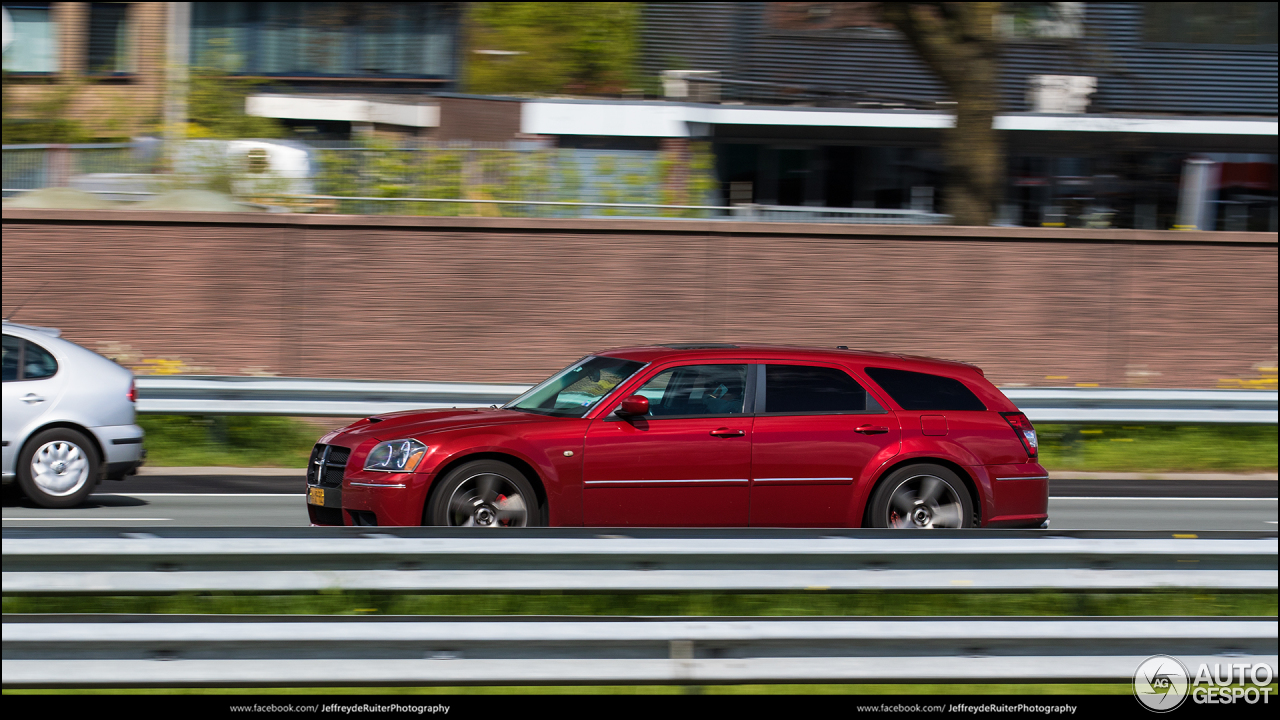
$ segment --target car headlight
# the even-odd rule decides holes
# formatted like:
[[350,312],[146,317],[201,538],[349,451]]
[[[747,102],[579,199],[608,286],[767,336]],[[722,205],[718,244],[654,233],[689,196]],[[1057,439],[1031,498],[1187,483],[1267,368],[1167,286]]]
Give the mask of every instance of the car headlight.
[[412,472],[425,453],[428,448],[421,442],[411,439],[401,439],[380,443],[373,448],[367,457],[364,468],[366,470],[393,472]]

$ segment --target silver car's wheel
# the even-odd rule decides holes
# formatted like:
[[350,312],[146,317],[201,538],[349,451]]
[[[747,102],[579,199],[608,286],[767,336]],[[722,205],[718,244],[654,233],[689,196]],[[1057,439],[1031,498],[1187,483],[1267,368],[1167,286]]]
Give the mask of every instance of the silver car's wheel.
[[29,499],[45,507],[65,508],[80,504],[92,491],[98,479],[99,463],[95,449],[81,433],[66,429],[54,429],[40,433],[28,442],[19,461],[19,484]]
[[962,528],[973,525],[973,511],[968,491],[958,477],[947,468],[933,465],[915,465],[899,469],[886,478],[876,490],[871,503],[871,525],[875,527],[905,529]]
[[430,524],[460,527],[522,527],[539,525],[541,516],[537,498],[532,487],[520,472],[507,464],[495,461],[479,461],[461,466],[448,474],[432,497],[426,518]]

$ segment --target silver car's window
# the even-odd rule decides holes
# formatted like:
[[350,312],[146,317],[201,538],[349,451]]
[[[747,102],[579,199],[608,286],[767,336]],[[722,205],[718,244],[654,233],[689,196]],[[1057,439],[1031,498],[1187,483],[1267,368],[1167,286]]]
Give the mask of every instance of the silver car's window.
[[22,380],[31,380],[48,378],[56,374],[58,367],[56,360],[48,351],[32,342],[27,340],[22,364],[23,368]]
[[640,362],[600,357],[590,357],[568,367],[504,406],[506,408],[561,417],[582,417],[598,402],[643,366]]
[[19,369],[21,361],[21,352],[23,340],[14,336],[3,335],[3,381],[8,382],[17,380],[19,376]]

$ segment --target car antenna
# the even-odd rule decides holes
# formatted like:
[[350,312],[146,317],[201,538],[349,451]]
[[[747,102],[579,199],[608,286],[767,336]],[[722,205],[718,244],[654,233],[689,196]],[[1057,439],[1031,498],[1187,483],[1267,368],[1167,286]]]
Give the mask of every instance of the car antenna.
[[4,317],[4,321],[6,322],[10,321],[25,304],[31,299],[37,295],[48,285],[50,281],[47,281],[21,302],[8,316]]

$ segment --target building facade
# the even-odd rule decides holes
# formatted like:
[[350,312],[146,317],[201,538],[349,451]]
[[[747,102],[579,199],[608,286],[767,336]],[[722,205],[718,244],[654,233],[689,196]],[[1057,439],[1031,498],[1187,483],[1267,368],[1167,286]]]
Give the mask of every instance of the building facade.
[[[1000,42],[1000,120],[1009,170],[1000,222],[1021,225],[1107,225],[1166,229],[1176,225],[1181,180],[1188,158],[1206,159],[1214,164],[1207,186],[1210,228],[1276,230],[1276,3],[1004,3],[995,28]],[[707,127],[707,138],[715,143],[723,199],[748,198],[762,204],[903,208],[938,201],[945,185],[940,154],[940,129],[913,115],[932,107],[940,113],[951,98],[901,34],[877,16],[874,3],[648,3],[644,15],[644,66],[647,73],[697,79],[674,93],[685,99],[725,105],[809,107],[848,116],[837,122],[724,123]]]

